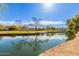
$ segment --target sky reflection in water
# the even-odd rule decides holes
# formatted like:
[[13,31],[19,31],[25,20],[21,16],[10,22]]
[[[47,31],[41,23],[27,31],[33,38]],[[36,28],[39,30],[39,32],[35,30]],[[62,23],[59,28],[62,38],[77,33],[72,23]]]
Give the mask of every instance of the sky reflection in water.
[[66,35],[57,35],[49,36],[45,35],[41,36],[32,35],[30,36],[11,36],[13,37],[8,36],[0,37],[0,55],[19,55],[23,56],[21,55],[26,56],[30,56],[39,55],[40,53],[45,51],[51,48],[56,46],[61,43],[66,41],[67,38]]

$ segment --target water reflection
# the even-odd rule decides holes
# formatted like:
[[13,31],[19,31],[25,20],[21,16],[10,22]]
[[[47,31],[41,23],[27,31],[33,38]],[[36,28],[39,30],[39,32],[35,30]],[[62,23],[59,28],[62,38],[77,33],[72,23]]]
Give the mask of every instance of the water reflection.
[[40,54],[40,53],[45,51],[53,47],[54,47],[63,42],[65,42],[66,38],[67,39],[66,35],[63,34],[59,35],[61,34],[56,34],[52,36],[53,35],[48,35],[48,37],[45,33],[44,35],[35,35],[21,36],[1,36],[0,45],[0,53],[3,53],[1,52],[5,53],[6,52],[10,54],[8,55],[22,55],[20,56],[24,55],[28,56],[32,56]]
[[29,39],[24,37],[25,38],[16,43],[14,42],[12,42],[13,48],[17,51],[23,50],[21,49],[26,46],[30,47],[33,51],[37,51],[41,50],[41,45],[40,44],[45,42],[45,44],[48,40],[49,39],[43,40],[39,40],[37,35],[36,35],[34,40],[30,41],[26,40]]
[[0,36],[0,40],[4,37]]
[[5,35],[0,35],[0,40],[7,37],[13,38],[17,37],[14,35],[9,35],[11,36]]

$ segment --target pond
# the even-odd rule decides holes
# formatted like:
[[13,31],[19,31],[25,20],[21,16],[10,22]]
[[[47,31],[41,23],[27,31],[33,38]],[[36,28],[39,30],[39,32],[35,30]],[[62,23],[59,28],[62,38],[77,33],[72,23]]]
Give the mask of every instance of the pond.
[[0,57],[1,55],[4,56],[6,55],[7,56],[37,56],[43,52],[58,45],[61,43],[65,42],[67,40],[67,36],[64,34],[55,34],[53,35],[48,35],[50,36],[44,35],[34,35],[20,36],[0,36]]

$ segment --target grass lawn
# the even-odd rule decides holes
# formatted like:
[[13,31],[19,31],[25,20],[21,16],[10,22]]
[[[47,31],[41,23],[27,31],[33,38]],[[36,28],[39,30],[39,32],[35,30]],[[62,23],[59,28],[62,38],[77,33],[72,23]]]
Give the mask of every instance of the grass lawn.
[[27,31],[0,31],[0,34],[28,34],[41,33],[54,33],[65,32],[61,30],[29,30]]

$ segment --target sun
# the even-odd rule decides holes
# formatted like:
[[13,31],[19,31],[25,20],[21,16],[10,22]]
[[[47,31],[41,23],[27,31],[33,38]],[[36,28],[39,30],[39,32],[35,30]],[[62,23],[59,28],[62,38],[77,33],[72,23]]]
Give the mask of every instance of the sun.
[[52,7],[53,4],[51,3],[44,3],[43,6],[45,7],[49,7],[47,8]]
[[44,10],[44,11],[48,12],[46,11],[51,11],[53,8],[55,4],[53,3],[43,3],[42,6]]

